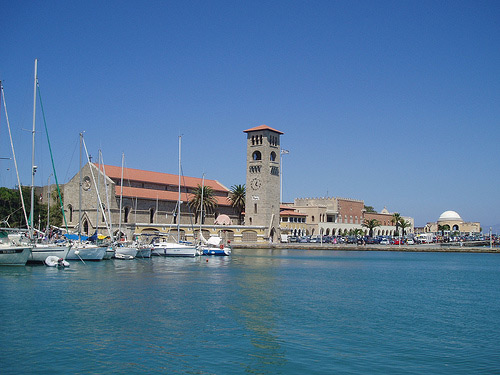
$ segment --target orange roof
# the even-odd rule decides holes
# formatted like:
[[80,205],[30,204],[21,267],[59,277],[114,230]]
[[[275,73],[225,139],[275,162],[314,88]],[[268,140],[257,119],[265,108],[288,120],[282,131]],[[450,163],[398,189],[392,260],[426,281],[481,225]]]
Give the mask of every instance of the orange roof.
[[[177,175],[157,172],[147,171],[129,168],[123,168],[123,175],[124,181],[130,180],[135,181],[159,184],[164,185],[169,185],[178,186],[179,176]],[[117,166],[105,165],[104,166],[105,175],[111,178],[121,180],[122,168]],[[202,184],[202,178],[186,177],[181,176],[181,185],[190,188],[196,188],[197,186]],[[214,190],[228,192],[227,188],[216,180],[212,180],[204,179],[204,186],[209,186]],[[101,170],[103,170],[103,166],[101,164]]]
[[[150,189],[130,187],[128,186],[123,186],[123,197],[136,198],[147,199],[165,201],[165,200],[172,201],[177,201],[178,197],[178,192],[174,191],[167,191]],[[214,196],[219,206],[230,206],[231,204],[227,197]],[[188,202],[192,196],[192,194],[181,191],[181,200],[184,202]],[[116,196],[120,196],[121,190],[121,186],[115,184],[115,192]]]
[[303,214],[298,212],[296,212],[292,210],[285,210],[280,212],[280,216],[307,216],[307,214]]
[[261,125],[250,129],[244,130],[245,133],[249,132],[263,130],[270,130],[280,134],[285,134],[282,132],[277,130],[270,127],[266,125]]

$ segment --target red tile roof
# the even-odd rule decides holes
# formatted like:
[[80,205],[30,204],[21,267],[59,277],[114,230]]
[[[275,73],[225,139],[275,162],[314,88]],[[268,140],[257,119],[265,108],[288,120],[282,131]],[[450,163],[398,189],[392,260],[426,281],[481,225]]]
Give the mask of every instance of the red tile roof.
[[[138,198],[143,199],[177,201],[178,197],[178,193],[177,189],[179,180],[178,175],[134,169],[130,168],[124,168],[123,171],[124,184],[123,189],[123,197]],[[219,206],[230,206],[231,204],[227,197],[229,190],[223,185],[217,181],[205,179],[204,186],[209,186],[218,194],[214,196]],[[202,185],[202,178],[181,177],[181,200],[187,203],[193,194],[186,193],[186,188],[195,188],[199,185]],[[104,169],[106,176],[118,182],[115,186],[115,195],[120,197],[121,187],[119,183],[121,179],[122,168],[117,166],[104,165]],[[162,185],[168,185],[176,187],[175,191],[171,191],[155,189],[134,187],[128,186],[128,181],[141,182]],[[219,196],[219,194],[224,192],[224,196]],[[100,169],[103,170],[102,164]],[[96,168],[99,165],[95,164]]]
[[265,130],[270,130],[280,134],[285,134],[282,132],[277,130],[270,127],[266,125],[261,125],[250,129],[244,130],[245,133],[254,131]]
[[[129,168],[123,168],[124,187],[126,184],[126,180],[165,185],[178,186],[179,176],[177,175],[157,172],[147,171]],[[104,165],[104,170],[107,176],[116,180],[120,180],[122,171],[121,167],[118,166]],[[202,185],[202,179],[193,177],[181,177],[181,183],[183,187],[195,188],[199,185]],[[216,180],[204,179],[204,186],[210,186],[213,190],[226,192],[230,191],[226,187]],[[103,166],[101,164],[101,170],[103,170]]]

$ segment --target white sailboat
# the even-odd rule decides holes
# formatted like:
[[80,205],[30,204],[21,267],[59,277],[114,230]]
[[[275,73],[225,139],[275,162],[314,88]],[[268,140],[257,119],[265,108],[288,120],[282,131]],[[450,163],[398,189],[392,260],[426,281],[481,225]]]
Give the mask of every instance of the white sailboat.
[[127,241],[122,241],[121,223],[122,217],[123,192],[123,182],[124,160],[124,155],[122,152],[121,180],[120,200],[119,211],[119,221],[118,240],[115,246],[115,258],[122,259],[127,259],[134,258],[137,254],[138,250],[134,243]]
[[184,242],[181,242],[180,238],[181,202],[181,136],[179,136],[179,173],[178,190],[177,213],[176,221],[177,221],[177,242],[168,242],[164,239],[153,243],[153,248],[152,253],[155,255],[167,256],[190,257],[194,257],[200,255],[200,254],[196,246],[192,244]]
[[37,59],[35,59],[34,97],[33,104],[32,142],[32,165],[31,194],[30,215],[31,221],[29,224],[30,239],[33,245],[30,256],[28,258],[27,262],[34,262],[43,263],[48,256],[56,256],[59,258],[66,259],[68,253],[70,248],[68,245],[63,244],[59,245],[48,243],[38,243],[34,227],[34,179],[37,168],[35,165],[35,141],[36,97],[38,80],[37,73]]
[[[31,253],[31,247],[20,243],[20,235],[15,236],[11,235],[4,231],[0,231],[0,265],[15,265],[24,266],[26,263],[28,258]],[[16,168],[16,172],[19,182],[19,176],[17,172],[17,164],[14,151],[11,134],[3,87],[1,80],[0,85],[1,96],[0,100],[3,99],[4,107],[9,133],[15,166]],[[26,221],[27,221],[25,209],[24,212]],[[22,186],[18,183],[20,191]],[[21,200],[24,208],[24,203],[22,199]]]
[[204,237],[202,233],[203,215],[203,209],[204,187],[204,174],[202,180],[201,198],[200,221],[199,237],[198,249],[202,255],[206,255],[227,256],[231,255],[231,249],[229,246],[222,243],[222,238],[215,236],[211,236],[207,241]]
[[82,191],[82,153],[83,133],[80,133],[80,168],[79,207],[78,241],[74,243],[70,250],[66,259],[69,260],[93,260],[98,261],[102,260],[106,253],[107,247],[103,246],[98,246],[92,243],[84,242],[82,241],[81,226],[81,220],[82,216],[81,213]]

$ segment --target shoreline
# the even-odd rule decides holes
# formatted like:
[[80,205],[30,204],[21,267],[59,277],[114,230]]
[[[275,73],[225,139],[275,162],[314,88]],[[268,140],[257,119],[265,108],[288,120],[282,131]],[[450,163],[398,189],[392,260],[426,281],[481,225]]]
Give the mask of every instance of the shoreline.
[[433,244],[429,245],[371,245],[340,244],[292,243],[278,243],[274,244],[262,243],[231,243],[232,249],[258,249],[281,250],[321,250],[354,251],[384,251],[407,252],[443,252],[476,253],[500,253],[500,247],[481,247],[465,246]]

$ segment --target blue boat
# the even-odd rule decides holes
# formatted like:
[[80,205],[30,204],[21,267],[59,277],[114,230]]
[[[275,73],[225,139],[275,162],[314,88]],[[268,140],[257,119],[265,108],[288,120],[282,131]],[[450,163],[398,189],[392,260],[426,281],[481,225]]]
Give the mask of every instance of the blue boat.
[[199,250],[200,250],[202,255],[219,256],[227,256],[231,255],[231,249],[229,245],[222,244],[222,239],[216,236],[212,236],[207,241],[203,241],[199,246]]

